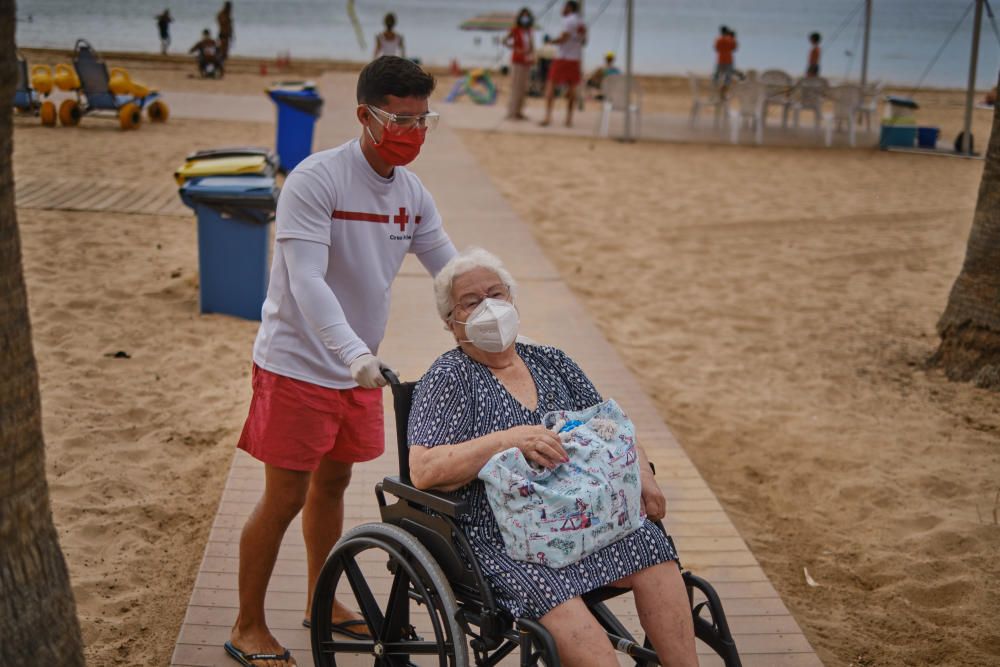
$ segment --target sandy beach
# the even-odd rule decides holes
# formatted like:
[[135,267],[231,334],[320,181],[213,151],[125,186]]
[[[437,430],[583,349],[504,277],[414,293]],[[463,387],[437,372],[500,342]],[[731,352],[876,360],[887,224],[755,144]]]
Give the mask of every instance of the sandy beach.
[[[461,137],[521,215],[612,344],[620,351],[726,509],[821,657],[827,665],[984,665],[1000,661],[998,580],[1000,544],[1000,396],[951,382],[925,364],[937,341],[934,326],[963,258],[983,162],[853,150],[789,149],[601,141],[591,139],[466,132]],[[257,324],[198,312],[197,247],[193,216],[18,209],[41,392],[52,502],[92,665],[164,665],[169,661],[249,398],[250,351]],[[42,129],[34,118],[15,118],[15,180],[91,178],[98,182],[162,187],[186,153],[205,146],[273,143],[271,124],[176,119],[123,134],[113,122],[87,118],[79,128]],[[261,77],[249,61],[221,81],[192,79],[189,64],[155,60],[128,63],[136,77],[167,90],[256,94],[276,76]],[[952,138],[961,124],[961,93],[925,93],[921,118]],[[675,81],[647,90],[649,109],[688,111],[689,97]],[[989,114],[976,112],[977,146],[987,143]],[[315,76],[323,67],[310,65],[280,76]],[[451,87],[442,77],[435,102]],[[541,117],[533,99],[527,113]]]

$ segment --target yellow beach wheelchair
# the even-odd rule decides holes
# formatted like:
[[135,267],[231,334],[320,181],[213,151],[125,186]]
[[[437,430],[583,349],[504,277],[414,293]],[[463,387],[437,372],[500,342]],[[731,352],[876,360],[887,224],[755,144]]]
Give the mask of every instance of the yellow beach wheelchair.
[[54,81],[52,72],[48,65],[36,65],[30,68],[30,77],[27,61],[18,55],[17,62],[18,79],[14,95],[14,108],[23,113],[30,113],[39,116],[43,125],[48,126],[55,126],[57,117],[55,103],[47,99],[53,89]]
[[60,64],[55,67],[54,81],[60,89],[75,93],[76,98],[63,101],[59,108],[59,121],[65,126],[76,126],[85,114],[99,112],[110,112],[116,116],[122,129],[134,129],[140,125],[143,108],[152,122],[165,122],[169,115],[169,110],[158,92],[132,80],[124,68],[108,68],[90,44],[85,39],[78,39],[74,48],[73,65]]

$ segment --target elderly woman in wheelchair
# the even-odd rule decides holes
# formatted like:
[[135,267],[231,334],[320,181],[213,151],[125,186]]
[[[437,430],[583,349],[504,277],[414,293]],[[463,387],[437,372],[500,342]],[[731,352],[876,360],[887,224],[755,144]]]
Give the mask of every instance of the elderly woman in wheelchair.
[[[637,665],[696,665],[695,636],[717,653],[728,667],[742,666],[718,595],[708,581],[680,569],[673,543],[657,521],[665,515],[665,501],[630,423],[612,399],[605,402],[580,368],[562,351],[517,337],[516,283],[497,257],[477,248],[459,253],[434,279],[438,312],[459,345],[439,358],[418,383],[401,383],[391,370],[382,371],[392,385],[400,476],[385,477],[374,486],[382,523],[363,523],[346,532],[332,550],[317,580],[310,619],[313,656],[317,667],[337,667],[341,654],[372,656],[375,664],[397,667],[431,664],[441,667],[494,666],[519,649],[521,667],[600,666],[618,664],[614,650],[627,654]],[[640,643],[604,602],[631,589],[646,638]],[[332,606],[349,597],[360,608],[367,630],[346,636],[331,620]]]
[[664,516],[666,502],[644,454],[637,446],[644,520],[638,529],[564,567],[556,568],[541,563],[516,560],[508,554],[498,522],[510,519],[495,515],[478,474],[495,455],[515,447],[530,464],[551,470],[570,462],[562,438],[541,423],[544,414],[557,410],[580,411],[602,402],[602,397],[580,368],[564,353],[556,348],[515,342],[519,318],[513,304],[517,283],[496,257],[476,247],[455,257],[434,280],[438,311],[459,345],[437,359],[416,387],[409,423],[409,468],[415,488],[447,492],[466,503],[470,511],[458,521],[499,604],[517,618],[537,619],[554,637],[561,663],[576,666],[617,664],[614,649],[581,596],[602,586],[632,590],[641,624],[664,665],[697,665],[693,625],[688,598],[671,539],[653,522]]

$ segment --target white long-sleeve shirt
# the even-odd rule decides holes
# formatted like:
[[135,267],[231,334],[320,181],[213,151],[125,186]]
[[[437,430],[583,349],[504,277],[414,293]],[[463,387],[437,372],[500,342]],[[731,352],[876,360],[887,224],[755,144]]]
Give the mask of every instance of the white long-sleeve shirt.
[[357,139],[337,148],[317,153],[304,160],[287,178],[277,204],[275,244],[268,293],[262,311],[262,321],[253,349],[254,363],[269,371],[329,388],[348,388],[356,386],[349,372],[349,363],[365,352],[377,353],[388,319],[391,286],[407,252],[415,253],[430,273],[434,276],[456,252],[442,225],[432,197],[413,173],[399,166],[388,180],[376,174],[363,155]]

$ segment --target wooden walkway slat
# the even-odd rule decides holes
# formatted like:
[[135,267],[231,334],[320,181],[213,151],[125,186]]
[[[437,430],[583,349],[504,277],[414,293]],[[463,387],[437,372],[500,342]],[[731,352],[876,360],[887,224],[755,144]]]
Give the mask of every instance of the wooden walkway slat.
[[54,180],[49,183],[47,187],[40,189],[25,197],[21,202],[17,202],[17,206],[24,208],[43,208],[45,203],[74,186],[76,182],[64,180]]
[[134,183],[111,181],[71,179],[47,179],[21,179],[16,184],[15,207],[48,210],[86,211],[104,211],[117,213],[180,216],[188,216],[190,212],[179,199],[177,187],[164,180]]
[[47,188],[49,184],[47,181],[40,179],[15,179],[15,206],[21,206],[21,202],[26,200],[33,195]]

